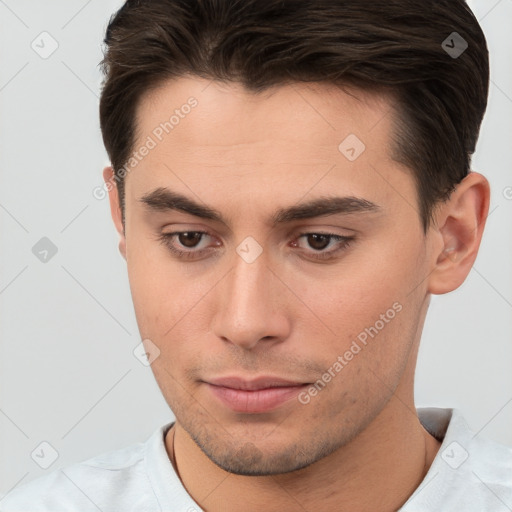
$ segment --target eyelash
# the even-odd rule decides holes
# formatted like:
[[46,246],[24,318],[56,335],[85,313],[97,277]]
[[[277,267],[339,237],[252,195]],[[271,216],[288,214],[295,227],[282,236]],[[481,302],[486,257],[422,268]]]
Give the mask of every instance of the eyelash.
[[[203,249],[196,251],[193,250],[185,251],[178,249],[172,245],[173,238],[181,234],[190,233],[211,236],[208,232],[202,231],[179,231],[181,232],[163,233],[157,239],[163,244],[177,257],[191,260],[199,257],[210,250],[212,248]],[[336,241],[340,242],[340,245],[337,249],[324,252],[310,254],[309,256],[317,260],[325,260],[333,258],[338,253],[347,249],[351,244],[355,238],[354,236],[349,237],[325,232],[302,232],[297,236],[297,240],[304,236],[311,235],[319,235],[326,236]]]

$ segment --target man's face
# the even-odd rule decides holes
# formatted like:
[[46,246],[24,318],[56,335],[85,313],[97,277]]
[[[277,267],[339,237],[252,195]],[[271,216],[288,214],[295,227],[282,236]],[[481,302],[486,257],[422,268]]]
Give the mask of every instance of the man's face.
[[[429,238],[424,237],[417,209],[417,196],[412,173],[390,159],[391,101],[356,90],[356,98],[332,86],[293,84],[254,96],[239,85],[184,78],[165,84],[144,97],[138,108],[136,149],[150,148],[126,177],[126,257],[136,316],[142,338],[150,340],[161,352],[151,365],[158,383],[179,424],[212,460],[228,471],[244,474],[270,474],[296,470],[322,458],[357,436],[386,407],[398,386],[408,386],[412,396],[413,355],[420,333],[428,294],[424,280],[429,271]],[[155,200],[141,201],[162,187],[218,214],[215,220],[176,209],[157,208]],[[317,216],[299,210],[305,203],[337,197],[353,197],[351,210]],[[273,379],[282,379],[303,387],[286,386],[276,390],[233,390],[242,387],[265,388],[286,384]],[[162,234],[186,233],[162,239]],[[165,125],[173,114],[172,127]]]

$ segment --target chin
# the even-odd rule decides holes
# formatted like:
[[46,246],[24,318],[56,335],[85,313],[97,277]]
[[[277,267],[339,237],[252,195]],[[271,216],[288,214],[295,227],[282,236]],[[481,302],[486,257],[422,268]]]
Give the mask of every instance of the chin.
[[209,443],[203,443],[201,439],[193,439],[198,446],[209,459],[226,472],[246,476],[268,476],[289,473],[305,468],[333,452],[337,447],[315,443],[309,444],[307,448],[302,449],[294,444],[280,447],[276,446],[260,448],[253,443],[246,442],[238,447],[234,446],[220,446],[211,439]]

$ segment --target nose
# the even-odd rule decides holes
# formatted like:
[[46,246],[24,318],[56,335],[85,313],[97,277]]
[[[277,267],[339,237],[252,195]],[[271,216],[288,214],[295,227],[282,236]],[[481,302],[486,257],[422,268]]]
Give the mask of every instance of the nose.
[[266,346],[280,342],[289,336],[290,324],[286,314],[287,308],[282,299],[286,299],[286,288],[269,267],[267,260],[263,254],[250,264],[236,254],[234,258],[234,265],[218,286],[218,294],[212,327],[212,331],[223,340],[250,351],[265,341]]

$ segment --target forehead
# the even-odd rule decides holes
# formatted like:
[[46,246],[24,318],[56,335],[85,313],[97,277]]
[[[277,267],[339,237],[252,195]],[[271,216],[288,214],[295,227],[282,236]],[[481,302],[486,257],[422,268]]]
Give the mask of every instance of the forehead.
[[335,190],[340,194],[363,197],[376,203],[395,201],[400,194],[414,195],[412,179],[409,172],[391,159],[390,152],[394,111],[392,98],[386,95],[348,88],[343,90],[331,84],[299,83],[277,86],[260,93],[249,92],[241,84],[220,82],[191,77],[170,80],[142,97],[137,109],[135,151],[150,142],[151,150],[137,161],[127,177],[127,187],[139,196],[152,189],[170,185],[184,192],[219,203],[218,198],[238,200],[237,206],[241,208],[258,200],[287,202],[296,201],[307,194],[325,195]]
[[[357,131],[362,139],[371,133],[373,138],[388,134],[386,128],[391,122],[393,110],[393,99],[388,94],[366,91],[346,86],[344,90],[332,84],[322,83],[297,83],[275,86],[258,93],[248,91],[240,83],[211,81],[195,77],[171,80],[143,95],[137,108],[136,123],[138,134],[142,135],[152,132],[161,124],[169,121],[175,112],[175,119],[171,120],[173,140],[179,141],[181,134],[192,146],[232,146],[242,143],[266,141],[274,135],[279,135],[277,142],[285,143],[310,142],[305,147],[313,146],[319,149],[334,144],[349,133]],[[383,121],[381,130],[373,130]],[[192,109],[186,106],[192,102],[196,104]]]

